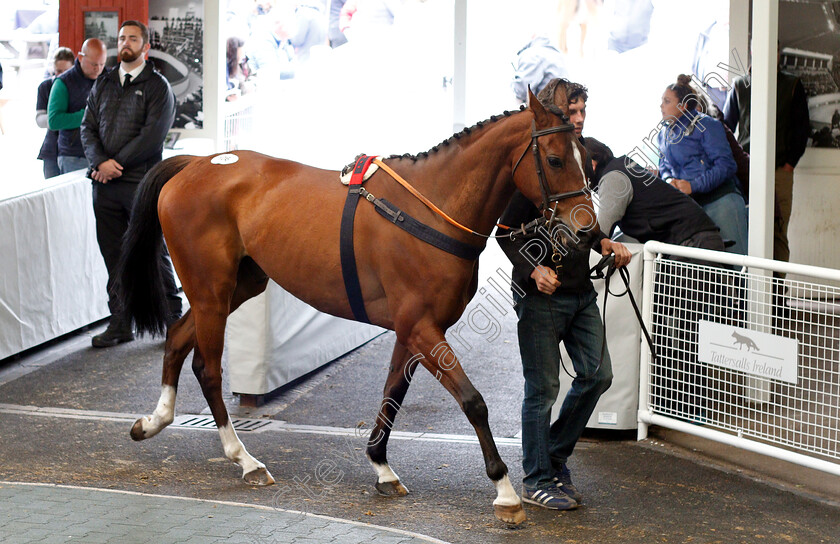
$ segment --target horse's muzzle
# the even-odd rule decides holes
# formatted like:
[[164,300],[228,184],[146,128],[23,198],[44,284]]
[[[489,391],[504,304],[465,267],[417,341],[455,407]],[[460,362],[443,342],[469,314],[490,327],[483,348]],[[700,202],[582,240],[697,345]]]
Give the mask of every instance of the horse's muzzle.
[[569,245],[576,250],[589,250],[600,232],[596,227],[595,229],[579,230],[575,233],[576,240],[572,240]]

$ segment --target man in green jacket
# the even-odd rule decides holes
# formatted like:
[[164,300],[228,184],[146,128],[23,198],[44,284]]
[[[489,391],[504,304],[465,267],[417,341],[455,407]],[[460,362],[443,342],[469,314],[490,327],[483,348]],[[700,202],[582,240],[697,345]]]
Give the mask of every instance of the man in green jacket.
[[103,42],[97,39],[88,39],[84,43],[73,67],[56,78],[51,89],[47,109],[49,130],[59,130],[58,143],[58,163],[60,175],[89,167],[80,136],[80,129],[87,99],[95,81],[104,69],[107,57],[107,51]]

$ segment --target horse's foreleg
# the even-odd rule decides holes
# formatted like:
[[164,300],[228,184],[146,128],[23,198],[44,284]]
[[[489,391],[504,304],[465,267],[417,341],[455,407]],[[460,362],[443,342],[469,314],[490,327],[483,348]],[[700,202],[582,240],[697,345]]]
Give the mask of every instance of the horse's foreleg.
[[410,358],[410,354],[404,345],[397,341],[394,348],[388,377],[384,389],[383,400],[368,442],[367,455],[377,474],[376,488],[380,494],[391,496],[402,496],[408,494],[407,488],[401,483],[399,478],[388,464],[386,452],[388,439],[396,416],[410,384],[410,380],[417,365],[417,360]]
[[481,395],[469,380],[451,348],[439,329],[430,327],[423,331],[416,332],[408,343],[409,349],[423,355],[421,362],[440,382],[456,400],[475,430],[483,453],[487,474],[496,486],[497,496],[493,503],[496,517],[507,523],[516,524],[523,522],[526,518],[520,499],[509,480],[507,467],[500,457],[489,426],[487,407]]
[[190,309],[181,318],[168,329],[166,341],[162,378],[162,390],[157,406],[152,414],[138,419],[134,424],[130,432],[132,439],[137,440],[142,440],[156,435],[174,420],[174,408],[178,381],[184,361],[195,344],[195,331],[194,322]]

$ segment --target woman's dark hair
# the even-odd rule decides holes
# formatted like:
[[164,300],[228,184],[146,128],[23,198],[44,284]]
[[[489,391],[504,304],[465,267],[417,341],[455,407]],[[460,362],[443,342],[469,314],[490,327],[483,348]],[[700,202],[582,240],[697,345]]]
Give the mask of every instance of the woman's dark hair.
[[593,181],[596,186],[602,176],[604,168],[615,158],[613,152],[608,146],[592,137],[584,137],[584,143],[589,159],[598,162],[594,172]]
[[667,90],[674,92],[681,105],[687,110],[696,110],[698,103],[697,97],[691,85],[691,76],[684,74],[680,74],[677,79],[677,82],[668,86]]
[[692,92],[697,100],[695,107],[698,111],[706,114],[711,115],[710,110],[710,104],[706,97],[704,92],[699,89],[696,85],[691,85]]
[[226,50],[226,58],[227,70],[230,77],[237,73],[238,69],[238,57],[237,52],[240,47],[244,46],[244,40],[237,37],[231,37],[227,39]]

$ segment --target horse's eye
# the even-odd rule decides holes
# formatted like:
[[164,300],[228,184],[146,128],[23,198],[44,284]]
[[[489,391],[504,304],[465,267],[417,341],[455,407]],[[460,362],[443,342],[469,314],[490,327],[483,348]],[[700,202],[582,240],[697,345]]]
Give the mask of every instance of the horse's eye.
[[549,156],[547,160],[549,165],[554,168],[562,168],[563,166],[563,161],[559,157],[553,156]]

